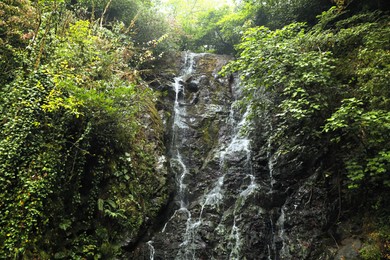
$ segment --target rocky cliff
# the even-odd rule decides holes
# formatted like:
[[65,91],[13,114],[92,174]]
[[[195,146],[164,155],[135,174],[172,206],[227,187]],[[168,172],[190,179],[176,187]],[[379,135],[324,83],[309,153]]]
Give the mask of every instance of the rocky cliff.
[[[221,77],[218,73],[222,66],[229,61],[230,57],[207,54],[184,53],[181,59],[180,71],[170,78],[169,82],[159,87],[167,92],[165,105],[161,107],[161,114],[165,121],[167,154],[165,163],[172,177],[172,193],[171,200],[153,227],[149,228],[142,240],[132,250],[131,259],[333,259],[336,254],[336,260],[349,255],[349,260],[357,256],[357,252],[361,245],[359,240],[352,238],[352,230],[331,233],[331,228],[336,220],[340,204],[337,190],[329,186],[330,181],[325,179],[324,174],[326,168],[323,150],[306,147],[303,141],[299,151],[286,152],[283,144],[274,143],[273,128],[274,115],[268,111],[258,117],[257,123],[251,120],[249,111],[236,105],[242,97],[238,76]],[[348,237],[346,245],[340,245],[336,242]]]

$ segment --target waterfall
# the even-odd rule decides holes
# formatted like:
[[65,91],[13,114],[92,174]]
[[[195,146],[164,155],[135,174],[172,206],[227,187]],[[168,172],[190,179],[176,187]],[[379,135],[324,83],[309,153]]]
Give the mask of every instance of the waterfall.
[[[149,218],[145,217],[145,231],[139,241],[129,241],[130,259],[138,260],[153,259],[199,260],[204,259],[251,259],[268,260],[291,259],[312,259],[315,255],[320,259],[332,259],[332,249],[325,252],[318,246],[326,234],[323,233],[329,223],[329,198],[326,192],[328,179],[320,177],[323,169],[316,165],[322,153],[317,149],[310,150],[304,145],[290,148],[290,140],[276,142],[278,134],[283,130],[277,126],[283,115],[276,114],[278,110],[263,109],[263,106],[275,106],[279,100],[260,87],[255,94],[264,99],[264,104],[254,104],[248,108],[242,105],[245,93],[240,87],[238,75],[224,77],[217,74],[232,57],[210,54],[196,54],[184,52],[180,63],[174,63],[175,78],[170,70],[162,74],[161,85],[157,88],[164,91],[161,96],[158,113],[162,117],[166,133],[165,138],[166,154],[158,159],[156,169],[164,171],[167,177],[155,186],[157,192],[162,186],[168,190],[166,206],[162,209],[156,209],[155,217]],[[302,135],[295,138],[306,140]]]
[[[268,212],[257,204],[257,198],[267,184],[272,188],[274,184],[273,173],[273,158],[269,141],[267,150],[268,164],[267,176],[260,176],[253,168],[252,142],[248,134],[251,110],[237,105],[237,101],[242,98],[241,88],[237,77],[220,78],[217,68],[228,62],[229,58],[210,54],[197,54],[185,52],[183,58],[183,65],[178,76],[174,78],[171,87],[171,96],[172,111],[170,125],[170,140],[167,159],[176,184],[172,202],[165,220],[161,227],[146,244],[150,259],[232,259],[257,258],[255,250],[252,256],[248,256],[248,249],[253,248],[266,253],[259,259],[277,255],[275,241],[278,235],[283,236],[284,216],[279,218],[276,229]],[[260,233],[252,233],[252,225],[259,225]],[[272,235],[267,231],[271,222]]]
[[239,213],[242,208],[245,204],[246,199],[258,188],[252,170],[251,158],[250,141],[242,131],[243,127],[247,127],[247,118],[250,113],[249,108],[243,115],[241,120],[238,124],[235,116],[236,112],[234,108],[234,102],[230,110],[229,120],[228,124],[232,125],[233,131],[233,136],[228,146],[221,152],[220,159],[220,164],[223,169],[225,162],[228,157],[233,155],[238,152],[243,152],[245,160],[244,161],[244,166],[246,170],[246,177],[249,177],[250,181],[249,185],[245,189],[240,192],[234,206],[233,217],[233,225],[231,228],[231,232],[229,236],[230,241],[229,246],[230,254],[229,259],[241,259],[241,246],[243,242],[241,236],[241,231],[237,224],[241,217],[240,217]]
[[[271,137],[269,137],[267,141],[267,152],[268,164],[269,176],[270,192],[274,191],[273,190],[273,187],[276,181],[275,180],[273,175],[274,171],[274,166],[275,160],[274,155],[273,155],[271,150],[272,146]],[[273,132],[273,128],[272,125],[269,125],[271,134]]]
[[284,227],[285,219],[285,210],[282,206],[281,211],[281,213],[277,222],[278,233],[277,236],[281,239],[282,243],[281,254],[282,255],[285,257],[289,256],[290,257],[292,256],[289,254],[286,242],[286,236]]
[[178,189],[177,193],[180,206],[179,210],[186,212],[190,216],[190,212],[187,211],[187,187],[185,183],[185,179],[189,172],[185,163],[182,157],[180,147],[182,140],[180,140],[180,133],[185,132],[185,129],[188,128],[185,119],[187,114],[186,111],[186,107],[183,101],[183,97],[185,93],[185,88],[183,84],[185,80],[185,78],[190,76],[193,71],[195,54],[193,53],[186,52],[184,63],[184,66],[179,76],[174,78],[174,82],[173,86],[175,91],[174,112],[174,117],[172,131],[172,136],[171,151],[172,155],[171,160],[171,167],[174,168],[178,166],[180,167],[176,173],[176,182]]
[[173,124],[172,128],[171,159],[171,169],[177,169],[175,172],[176,177],[177,197],[180,207],[176,210],[168,221],[163,227],[162,232],[166,230],[168,223],[178,216],[179,213],[183,213],[187,219],[186,222],[186,230],[183,236],[184,240],[180,243],[179,247],[184,249],[184,255],[182,258],[186,259],[192,255],[190,249],[193,238],[192,234],[197,225],[197,222],[193,220],[191,212],[188,208],[188,188],[186,183],[186,179],[189,173],[189,171],[186,162],[189,158],[183,158],[181,149],[183,142],[182,137],[185,136],[187,129],[189,128],[186,121],[187,119],[187,105],[184,100],[185,92],[185,81],[191,76],[194,71],[194,57],[199,56],[203,54],[197,54],[185,52],[184,65],[179,76],[175,77],[173,86],[175,93]]
[[155,250],[153,245],[153,241],[148,241],[147,244],[149,248],[150,252],[150,255],[149,260],[154,260]]
[[[169,225],[176,221],[185,222],[185,229],[181,235],[181,241],[179,241],[176,259],[197,259],[199,251],[206,247],[206,243],[202,239],[200,231],[205,228],[204,215],[206,211],[214,210],[218,211],[218,207],[225,199],[224,181],[227,175],[231,174],[228,166],[232,161],[243,158],[242,166],[245,172],[243,177],[245,182],[250,181],[239,193],[233,206],[233,226],[226,227],[225,238],[230,259],[239,259],[242,241],[239,224],[240,220],[240,214],[247,198],[258,188],[255,177],[252,171],[250,141],[243,130],[247,125],[250,110],[242,114],[233,102],[236,97],[231,96],[230,107],[226,106],[227,115],[224,120],[228,128],[225,140],[219,140],[214,148],[215,152],[219,151],[218,162],[219,167],[215,170],[220,173],[210,185],[210,189],[201,190],[200,199],[196,202],[190,201],[189,197],[194,191],[188,185],[188,179],[192,173],[188,163],[190,159],[185,148],[186,144],[184,139],[191,131],[190,124],[195,122],[196,118],[191,117],[187,111],[190,107],[186,100],[186,81],[196,75],[195,61],[205,54],[195,54],[186,52],[184,60],[184,65],[179,76],[175,78],[173,86],[175,93],[175,97],[173,109],[172,138],[170,151],[171,155],[171,167],[174,171],[176,176],[176,196],[179,206],[164,225],[162,232],[166,232]],[[206,111],[210,113],[217,113],[224,110],[219,106],[214,104],[206,104]],[[239,93],[239,85],[236,80],[231,86],[233,93]],[[189,207],[195,202],[195,206]]]
[[[180,75],[174,78],[173,88],[175,92],[175,97],[173,109],[172,139],[170,146],[171,155],[170,164],[175,173],[175,178],[177,190],[176,195],[179,207],[172,215],[162,228],[161,233],[165,233],[168,223],[180,214],[184,213],[188,219],[187,222],[191,222],[191,212],[187,209],[188,203],[187,192],[188,188],[185,181],[189,171],[181,153],[181,136],[188,128],[186,121],[186,107],[183,100],[183,97],[185,93],[184,81],[190,76],[193,71],[195,53],[186,52],[184,58],[184,65],[180,73]],[[154,259],[154,257],[156,250],[153,245],[154,241],[152,239],[147,243],[150,249],[150,259]],[[181,244],[185,245],[186,241]]]

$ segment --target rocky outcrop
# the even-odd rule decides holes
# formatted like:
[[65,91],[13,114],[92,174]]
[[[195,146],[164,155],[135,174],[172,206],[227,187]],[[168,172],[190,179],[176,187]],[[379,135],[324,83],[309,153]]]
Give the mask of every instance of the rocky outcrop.
[[330,190],[323,174],[325,166],[320,163],[324,153],[302,145],[297,151],[286,153],[283,144],[272,143],[272,115],[264,113],[260,122],[249,121],[249,112],[235,105],[237,100],[242,98],[238,80],[236,76],[220,77],[217,72],[229,61],[230,57],[207,54],[184,53],[181,70],[176,77],[172,77],[170,83],[159,87],[167,92],[164,103],[161,107],[160,115],[164,118],[166,130],[167,162],[172,180],[173,190],[170,203],[154,226],[148,230],[142,241],[132,250],[131,259],[332,259],[335,254],[352,254],[351,248],[360,247],[359,240],[347,240],[341,249],[348,253],[336,252],[337,243],[335,237],[328,232],[336,218],[338,202],[336,192]]

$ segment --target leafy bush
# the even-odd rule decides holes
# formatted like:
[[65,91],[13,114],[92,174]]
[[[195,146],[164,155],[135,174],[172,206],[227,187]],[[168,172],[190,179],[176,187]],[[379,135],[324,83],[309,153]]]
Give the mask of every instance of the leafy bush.
[[[358,14],[346,19],[340,19],[333,8],[322,15],[319,25],[305,32],[305,24],[296,23],[274,31],[261,27],[248,29],[238,46],[239,58],[227,67],[226,71],[240,71],[246,92],[244,103],[253,107],[254,117],[260,114],[265,107],[276,115],[278,125],[274,134],[279,144],[290,143],[294,136],[305,136],[306,144],[313,147],[317,146],[332,150],[336,157],[342,158],[343,165],[334,165],[334,173],[344,170],[349,179],[349,187],[353,188],[363,184],[370,185],[389,186],[389,143],[388,135],[390,124],[389,103],[390,63],[388,50],[390,45],[389,17],[383,13],[375,12]],[[264,97],[264,91],[271,94],[273,105],[267,106],[268,99]],[[286,151],[292,150],[296,143],[286,147]]]

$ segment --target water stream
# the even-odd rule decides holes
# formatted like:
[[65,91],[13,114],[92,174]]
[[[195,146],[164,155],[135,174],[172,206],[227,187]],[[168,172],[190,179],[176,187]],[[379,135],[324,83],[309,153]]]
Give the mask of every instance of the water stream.
[[155,250],[153,245],[153,241],[151,240],[147,242],[147,244],[149,248],[150,253],[149,256],[149,260],[154,260]]
[[242,116],[241,121],[237,122],[235,114],[237,113],[234,108],[234,104],[233,103],[230,113],[228,124],[232,124],[233,136],[227,148],[221,152],[221,167],[225,167],[225,161],[228,157],[233,156],[237,153],[243,153],[245,174],[245,179],[249,178],[251,183],[243,190],[239,194],[234,206],[233,215],[233,223],[229,237],[228,249],[230,250],[229,259],[240,259],[241,257],[242,238],[241,231],[237,223],[241,220],[241,215],[240,213],[245,204],[247,199],[258,187],[258,185],[252,171],[250,141],[242,130],[247,126],[247,119],[250,112],[248,109]]
[[172,130],[171,157],[170,163],[176,174],[177,200],[179,205],[179,209],[175,210],[172,216],[164,226],[161,232],[165,232],[168,223],[180,214],[184,214],[186,217],[186,231],[183,236],[184,240],[180,243],[179,247],[183,249],[185,254],[177,258],[182,259],[192,259],[196,255],[189,249],[191,246],[193,238],[193,230],[196,228],[197,222],[193,220],[191,211],[188,208],[189,201],[188,200],[188,189],[186,179],[188,177],[189,171],[186,162],[187,158],[183,158],[182,153],[182,145],[185,140],[183,137],[187,129],[189,128],[186,122],[187,114],[187,107],[183,98],[185,94],[185,82],[191,75],[194,71],[194,58],[203,54],[197,54],[185,52],[184,65],[179,76],[175,77],[173,87],[175,91],[175,98],[173,110],[174,110],[174,117]]
[[[187,215],[187,222],[191,222],[191,213],[188,209],[188,200],[187,196],[188,188],[185,181],[189,171],[185,162],[182,156],[181,146],[182,142],[182,134],[189,128],[185,120],[187,113],[185,104],[183,102],[183,97],[185,93],[184,81],[189,77],[194,70],[194,58],[197,54],[186,52],[184,58],[184,65],[180,73],[180,75],[174,78],[173,88],[175,92],[175,97],[173,111],[172,139],[170,147],[171,156],[170,163],[172,169],[174,169],[177,190],[176,195],[176,201],[179,207],[172,215],[162,228],[161,233],[165,233],[168,224],[176,217],[181,214]],[[150,253],[150,260],[154,259],[155,249],[153,246],[153,242],[152,240],[147,243]],[[181,244],[185,245],[187,242],[185,241]]]
[[[179,75],[173,79],[172,88],[175,93],[173,107],[171,138],[171,142],[169,146],[170,167],[175,176],[176,191],[174,197],[174,207],[168,219],[158,234],[147,243],[150,259],[191,259],[243,259],[247,249],[247,233],[250,228],[247,218],[248,214],[254,215],[260,219],[267,216],[263,209],[253,205],[256,195],[262,188],[263,181],[258,181],[253,169],[252,162],[251,140],[247,135],[247,130],[250,114],[249,108],[243,111],[236,106],[234,101],[240,98],[240,88],[237,78],[228,85],[231,89],[229,102],[223,105],[213,100],[212,92],[206,92],[217,85],[205,85],[203,103],[198,107],[192,104],[191,90],[187,88],[188,84],[194,82],[198,83],[205,76],[199,75],[199,66],[198,62],[204,54],[197,54],[186,52],[184,56],[184,64]],[[207,150],[197,147],[194,137],[205,138],[206,133],[203,127],[210,118],[216,122],[221,122],[222,128],[218,130],[218,139],[213,140],[214,144]],[[275,259],[276,246],[274,241],[279,237],[283,237],[284,215],[274,224],[270,218],[272,233],[272,241],[264,242],[269,251],[268,258]],[[273,170],[274,163],[269,141],[268,153],[269,187],[271,193],[274,185]],[[203,111],[204,115],[195,114],[197,111]],[[193,164],[197,159],[201,164]],[[206,153],[211,154],[207,158]]]

